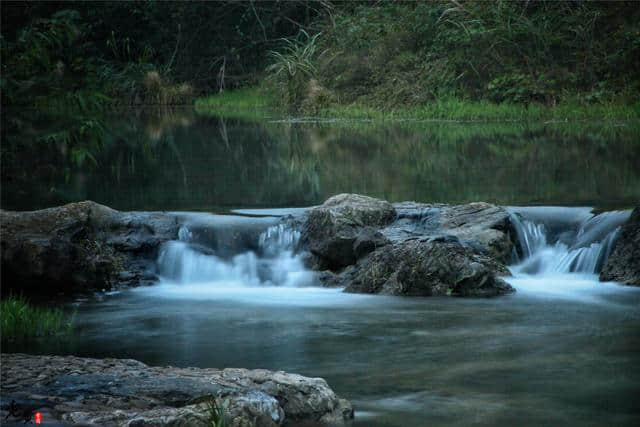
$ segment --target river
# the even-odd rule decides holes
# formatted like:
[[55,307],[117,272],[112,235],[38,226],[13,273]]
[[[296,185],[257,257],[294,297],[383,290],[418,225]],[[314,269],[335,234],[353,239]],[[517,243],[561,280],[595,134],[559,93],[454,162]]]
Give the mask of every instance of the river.
[[[3,185],[22,186],[24,192],[3,190],[3,207],[30,209],[87,197],[120,209],[155,209],[183,211],[180,239],[166,244],[156,260],[161,279],[153,286],[83,297],[64,304],[75,313],[75,332],[65,340],[49,339],[19,344],[14,350],[96,357],[134,358],[152,365],[263,368],[324,377],[336,392],[354,403],[357,426],[546,425],[637,425],[640,414],[637,398],[640,388],[640,289],[597,281],[597,274],[619,227],[639,197],[638,145],[626,131],[573,134],[554,125],[531,128],[518,125],[413,125],[253,123],[190,115],[163,127],[138,124],[146,148],[108,142],[93,156],[99,166],[69,165],[79,175],[68,178],[44,168],[44,176],[3,178]],[[321,289],[294,249],[297,230],[274,227],[277,214],[299,214],[301,209],[258,209],[311,206],[338,192],[358,192],[387,199],[450,202],[485,200],[507,205],[519,226],[520,253],[515,254],[508,281],[518,290],[514,295],[490,299],[438,298],[409,298],[341,293],[341,289]],[[248,225],[255,231],[251,245],[228,246],[228,231]],[[210,229],[207,241],[194,238],[195,229]]]

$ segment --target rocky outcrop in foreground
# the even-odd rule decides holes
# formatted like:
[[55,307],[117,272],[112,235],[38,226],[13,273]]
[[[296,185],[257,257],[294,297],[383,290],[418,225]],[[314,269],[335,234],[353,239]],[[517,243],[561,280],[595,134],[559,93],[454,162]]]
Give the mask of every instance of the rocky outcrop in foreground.
[[375,293],[415,296],[450,295],[459,296],[494,296],[513,292],[513,288],[498,276],[510,274],[505,266],[511,255],[515,239],[508,212],[503,208],[485,203],[473,203],[462,205],[424,204],[409,202],[392,205],[387,202],[356,194],[342,194],[328,199],[324,204],[309,211],[302,225],[301,245],[312,253],[311,267],[325,272],[319,277],[328,286],[344,286],[347,292]]
[[153,263],[159,244],[178,237],[178,220],[172,215],[159,212],[121,212],[90,201],[85,201],[52,208],[28,212],[0,211],[2,262],[2,282],[5,289],[13,287],[28,291],[35,290],[39,292],[64,290],[71,291],[112,288],[117,285],[128,285],[150,283],[154,280]]
[[263,427],[304,425],[341,425],[353,418],[353,409],[348,401],[338,398],[323,379],[265,370],[150,367],[138,361],[122,359],[92,359],[75,357],[35,356],[20,354],[2,354],[1,379],[2,419],[17,422],[31,418],[35,411],[42,412],[44,422],[62,422],[72,424],[110,426],[212,426],[209,406],[213,398],[221,408],[223,406],[228,427]]
[[630,285],[640,286],[640,207],[636,207],[633,211],[629,219],[622,228],[613,251],[604,265],[600,274],[600,280],[605,281],[615,281],[624,283]]

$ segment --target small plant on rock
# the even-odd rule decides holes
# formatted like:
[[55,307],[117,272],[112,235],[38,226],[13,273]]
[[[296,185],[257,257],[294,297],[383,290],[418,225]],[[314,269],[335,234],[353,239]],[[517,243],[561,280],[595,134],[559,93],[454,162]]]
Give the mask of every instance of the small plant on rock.
[[226,411],[228,404],[228,402],[219,403],[214,397],[210,397],[205,403],[206,411],[206,424],[211,427],[227,427],[226,416]]

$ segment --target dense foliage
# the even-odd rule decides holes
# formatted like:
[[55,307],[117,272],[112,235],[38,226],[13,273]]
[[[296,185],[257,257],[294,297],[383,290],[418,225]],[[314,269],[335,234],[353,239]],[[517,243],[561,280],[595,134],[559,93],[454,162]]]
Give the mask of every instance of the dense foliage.
[[277,46],[280,37],[293,35],[307,26],[329,6],[323,3],[299,0],[288,2],[219,1],[215,2],[164,2],[146,1],[124,2],[2,2],[2,104],[33,104],[46,97],[48,101],[57,101],[66,96],[74,96],[79,100],[86,99],[78,95],[82,89],[97,91],[119,102],[136,103],[178,103],[195,88],[198,92],[211,92],[254,82],[265,65],[266,51]]
[[341,103],[358,102],[373,105],[420,105],[448,97],[498,102],[555,104],[570,100],[591,103],[634,100],[640,88],[640,79],[636,70],[640,69],[640,8],[637,3],[607,2],[524,2],[502,1],[492,2],[490,7],[483,1],[454,1],[362,4],[343,8],[317,29],[323,31],[319,42],[324,55],[317,57],[315,79],[338,96]]
[[534,102],[553,104],[578,95],[584,102],[599,102],[615,96],[630,96],[640,89],[636,70],[640,68],[640,7],[635,3],[499,1],[490,4],[475,1],[397,2],[339,2],[298,0],[285,2],[231,1],[205,2],[2,2],[2,104],[78,104],[82,107],[107,101],[133,103],[182,103],[194,93],[210,93],[261,82],[266,66],[291,107],[301,107],[305,97],[322,95],[320,102],[357,100],[386,105],[421,104],[445,96],[523,103]]

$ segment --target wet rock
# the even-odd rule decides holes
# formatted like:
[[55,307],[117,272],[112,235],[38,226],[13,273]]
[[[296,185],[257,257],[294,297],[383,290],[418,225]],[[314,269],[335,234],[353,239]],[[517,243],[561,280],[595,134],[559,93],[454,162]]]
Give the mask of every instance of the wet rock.
[[438,239],[411,240],[386,246],[377,250],[367,257],[360,261],[351,275],[351,279],[345,290],[350,292],[413,296],[476,296],[481,297],[503,295],[514,291],[511,286],[498,277],[499,274],[507,274],[505,267],[483,255],[475,253],[459,243]]
[[[74,357],[36,356],[21,354],[2,354],[1,378],[2,409],[0,416],[16,422],[23,412],[40,411],[47,414],[47,421],[77,424],[127,426],[211,425],[210,406],[212,401],[224,409],[227,425],[235,427],[251,426],[264,427],[295,425],[305,422],[339,425],[353,418],[353,410],[349,402],[336,396],[323,379],[263,370],[229,369],[225,370],[164,367],[150,367],[134,360],[114,359],[91,359]],[[13,409],[7,402],[13,402]]]
[[618,239],[612,252],[605,263],[600,274],[600,281],[615,281],[624,283],[629,285],[640,286],[640,207],[636,207],[632,212],[627,222],[622,227]]
[[177,237],[178,228],[176,219],[168,214],[156,212],[120,212],[90,201],[86,201],[52,208],[28,212],[0,211],[2,239],[2,281],[4,287],[43,292],[72,291],[110,288],[118,285],[148,282],[153,276],[153,265],[150,261],[155,257],[157,248],[163,242]]
[[512,288],[497,276],[510,274],[505,266],[512,254],[515,238],[509,214],[504,208],[485,203],[472,203],[461,205],[429,204],[406,202],[391,205],[384,201],[356,195],[340,195],[329,199],[322,205],[308,212],[303,228],[302,246],[313,254],[315,261],[308,264],[317,270],[324,270],[319,279],[324,286],[344,286],[348,292],[382,293],[397,295],[441,295],[484,296],[499,295],[512,292]]
[[322,205],[309,211],[302,230],[301,243],[308,248],[317,259],[318,269],[324,269],[337,270],[354,263],[358,257],[369,252],[378,245],[387,243],[382,235],[377,235],[373,227],[382,227],[393,221],[396,215],[394,208],[390,203],[369,197],[353,194],[341,194],[330,198]]
[[398,213],[398,219],[384,230],[383,234],[394,242],[399,242],[416,237],[429,236],[453,236],[458,238],[460,242],[476,251],[491,257],[502,263],[507,263],[510,259],[515,239],[515,231],[513,231],[509,214],[505,208],[482,202],[478,202],[461,205],[425,204],[410,202],[405,202],[393,205]]

